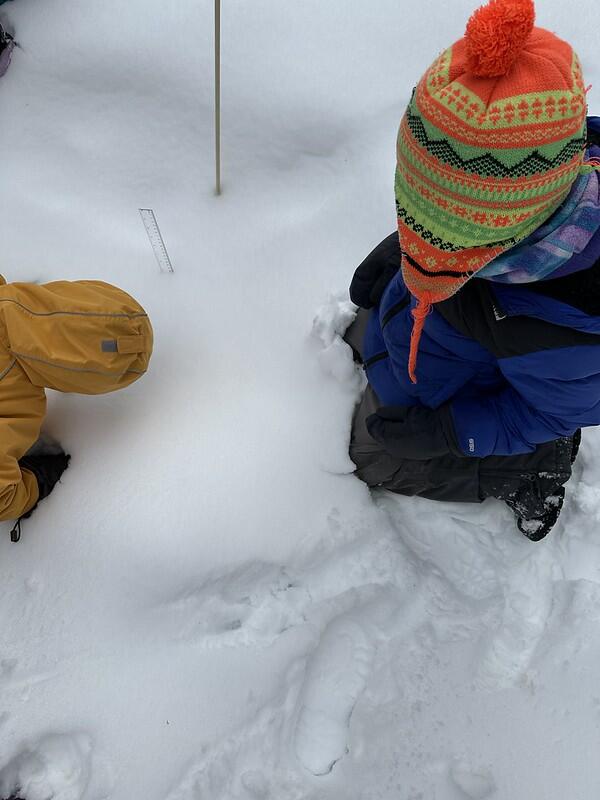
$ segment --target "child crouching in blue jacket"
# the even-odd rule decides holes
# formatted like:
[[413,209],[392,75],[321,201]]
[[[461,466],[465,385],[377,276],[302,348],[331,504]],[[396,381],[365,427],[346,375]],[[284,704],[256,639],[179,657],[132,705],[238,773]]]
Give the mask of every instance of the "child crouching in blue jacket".
[[382,241],[357,269],[349,293],[360,310],[346,337],[364,366],[369,384],[355,416],[350,451],[358,476],[369,485],[439,500],[478,502],[490,496],[504,500],[514,510],[520,530],[533,541],[543,538],[557,521],[579,444],[581,427],[600,425],[600,118],[587,117],[586,94],[580,64],[570,45],[548,31],[534,27],[533,0],[493,0],[470,17],[465,37],[441,54],[416,86],[399,130],[395,187],[398,231]]

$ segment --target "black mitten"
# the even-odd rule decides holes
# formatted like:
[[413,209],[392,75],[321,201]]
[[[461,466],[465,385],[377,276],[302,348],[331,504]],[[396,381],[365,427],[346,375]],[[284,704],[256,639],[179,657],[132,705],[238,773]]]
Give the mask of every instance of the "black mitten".
[[376,413],[369,416],[366,421],[367,428],[371,436],[382,445],[389,454],[399,459],[426,460],[449,454],[460,456],[465,455],[458,449],[453,423],[449,406],[443,406],[435,410],[420,406],[407,407],[401,406],[380,407]]
[[67,469],[71,456],[63,452],[56,454],[40,454],[25,456],[19,460],[19,464],[22,468],[28,470],[34,474],[38,483],[39,493],[39,500],[46,498],[51,492],[65,470]]
[[11,541],[15,543],[19,541],[21,536],[21,520],[30,517],[37,507],[39,501],[47,497],[51,492],[68,466],[71,456],[61,451],[60,453],[42,453],[25,456],[18,461],[20,467],[33,473],[37,481],[39,493],[38,502],[18,519],[10,533]]

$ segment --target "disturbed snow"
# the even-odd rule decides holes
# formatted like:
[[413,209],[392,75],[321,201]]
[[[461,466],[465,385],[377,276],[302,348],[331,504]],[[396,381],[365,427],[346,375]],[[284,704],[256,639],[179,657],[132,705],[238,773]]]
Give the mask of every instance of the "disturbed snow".
[[[354,313],[342,292],[356,263],[394,227],[392,181],[395,128],[414,82],[439,50],[460,35],[473,4],[458,0],[449,19],[436,0],[405,8],[397,2],[281,5],[266,0],[224,8],[224,195],[212,196],[211,4],[17,0],[1,8],[14,24],[21,47],[0,86],[3,232],[2,271],[9,280],[98,278],[119,284],[140,299],[154,320],[156,348],[150,373],[130,390],[108,397],[52,396],[47,428],[74,456],[63,482],[28,522],[19,547],[0,540],[0,795],[20,790],[27,800],[262,800],[454,800],[495,797],[507,800],[590,798],[598,795],[600,560],[600,433],[587,430],[560,523],[549,539],[535,546],[516,533],[509,510],[492,501],[473,508],[371,493],[352,476],[347,451],[351,414],[362,381],[340,336]],[[597,79],[597,48],[591,0],[581,0],[576,16],[558,2],[545,3],[538,22],[579,43],[588,81]],[[175,267],[173,275],[159,274],[138,215],[139,207],[154,207]]]

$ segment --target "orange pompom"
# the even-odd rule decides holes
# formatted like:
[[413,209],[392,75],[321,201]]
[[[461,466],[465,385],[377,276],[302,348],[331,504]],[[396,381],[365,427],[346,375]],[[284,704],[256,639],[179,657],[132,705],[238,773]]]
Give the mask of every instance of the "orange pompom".
[[465,35],[469,70],[478,77],[499,77],[507,73],[526,43],[533,29],[535,20],[535,12],[533,0],[491,0],[488,4],[475,11],[468,22]]

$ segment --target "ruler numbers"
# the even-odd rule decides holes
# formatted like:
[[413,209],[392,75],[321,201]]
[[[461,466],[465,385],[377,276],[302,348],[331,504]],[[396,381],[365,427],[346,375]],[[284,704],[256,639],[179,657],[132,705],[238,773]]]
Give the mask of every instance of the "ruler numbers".
[[140,214],[155,256],[161,272],[169,272],[173,273],[174,269],[170,259],[153,210],[151,209],[139,209]]

